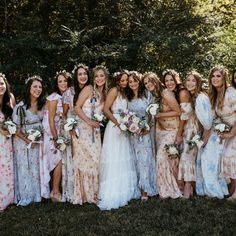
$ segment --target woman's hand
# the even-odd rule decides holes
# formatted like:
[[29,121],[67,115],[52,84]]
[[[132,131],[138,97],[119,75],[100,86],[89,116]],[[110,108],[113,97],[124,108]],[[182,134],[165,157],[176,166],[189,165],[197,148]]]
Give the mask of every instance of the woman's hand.
[[7,130],[0,129],[0,133],[3,135],[7,138],[9,138],[11,136]]
[[221,139],[228,139],[233,137],[234,135],[230,132],[222,132],[224,133],[220,133],[219,136]]
[[183,143],[183,137],[179,135],[177,135],[175,139],[175,144],[178,145],[179,145]]
[[86,123],[89,125],[93,128],[100,128],[100,123],[92,120],[90,120]]

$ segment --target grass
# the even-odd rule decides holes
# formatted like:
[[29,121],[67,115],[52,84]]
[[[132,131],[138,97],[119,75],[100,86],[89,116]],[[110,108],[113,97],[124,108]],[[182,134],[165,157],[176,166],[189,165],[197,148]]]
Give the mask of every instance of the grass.
[[72,205],[68,203],[54,204],[48,201],[24,207],[10,206],[5,213],[0,214],[0,236],[21,235],[236,235],[236,203],[225,200],[209,199],[195,197],[194,199],[188,200],[171,200],[162,200],[154,198],[143,204],[138,200],[132,200],[129,205],[116,210],[106,211],[101,211],[94,205],[90,204],[86,204],[82,206],[76,205]]

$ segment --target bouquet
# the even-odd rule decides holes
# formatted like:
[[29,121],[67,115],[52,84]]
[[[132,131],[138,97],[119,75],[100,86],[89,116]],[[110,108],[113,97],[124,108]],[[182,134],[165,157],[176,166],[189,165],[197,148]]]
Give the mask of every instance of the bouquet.
[[99,122],[102,127],[104,125],[102,123],[106,122],[106,118],[104,114],[103,113],[99,114],[95,113],[94,115],[93,113],[92,120]]
[[17,127],[15,123],[10,120],[6,121],[4,121],[3,124],[3,129],[8,131],[10,135],[12,135],[16,133]]
[[39,129],[33,128],[28,130],[27,129],[26,134],[27,138],[32,142],[36,142],[39,141],[42,135],[41,131]]
[[133,112],[132,112],[125,111],[120,113],[120,120],[119,118],[120,129],[123,131],[127,131],[131,134],[141,135],[141,132],[144,130],[150,130],[150,128],[145,119],[141,119]]
[[65,147],[70,144],[70,140],[62,136],[59,136],[55,141],[55,145],[58,150],[63,151],[67,148]]
[[159,112],[160,112],[160,105],[157,103],[150,103],[146,109],[146,113],[149,115],[154,116]]
[[190,150],[194,148],[195,146],[198,147],[199,150],[204,143],[201,139],[201,136],[198,134],[197,134],[189,141],[187,141],[187,142],[189,146],[189,148]]
[[67,118],[64,124],[64,130],[66,131],[70,131],[76,127],[77,125],[77,121],[73,118]]
[[221,123],[217,123],[219,124],[215,124],[214,128],[214,132],[215,131],[218,133],[229,132],[231,128],[227,124]]
[[179,150],[177,145],[175,144],[166,144],[164,147],[165,149],[168,154],[168,156],[174,159],[176,158],[180,158],[180,150]]

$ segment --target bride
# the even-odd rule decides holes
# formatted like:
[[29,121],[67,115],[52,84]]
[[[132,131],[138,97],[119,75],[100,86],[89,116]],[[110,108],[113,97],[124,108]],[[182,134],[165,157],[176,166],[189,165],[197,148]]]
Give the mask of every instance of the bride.
[[137,185],[137,180],[133,158],[131,155],[131,151],[128,138],[119,127],[119,112],[127,109],[128,102],[124,92],[128,82],[128,73],[124,71],[122,72],[118,72],[114,75],[117,85],[109,91],[104,108],[104,113],[109,119],[105,132],[100,164],[100,177],[99,196],[98,207],[102,210],[109,210],[113,208],[118,208],[127,204],[129,200],[133,198]]

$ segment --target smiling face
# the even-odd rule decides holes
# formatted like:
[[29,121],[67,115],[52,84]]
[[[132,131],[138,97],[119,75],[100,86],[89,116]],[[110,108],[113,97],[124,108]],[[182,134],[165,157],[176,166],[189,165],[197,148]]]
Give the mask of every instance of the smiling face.
[[85,87],[83,86],[87,83],[88,79],[88,76],[87,71],[83,68],[79,68],[77,71],[77,79],[80,87]]
[[233,76],[234,82],[236,85],[236,71]]
[[186,87],[188,91],[192,94],[195,94],[197,90],[197,82],[196,78],[192,75],[189,75],[186,79]]
[[221,74],[219,70],[215,70],[212,74],[210,79],[211,81],[212,86],[216,88],[217,89],[221,89],[219,88],[223,87],[224,81],[223,75]]
[[3,78],[1,76],[0,78],[0,96],[3,96],[5,94],[6,90],[6,84]]
[[105,72],[101,69],[100,69],[94,72],[94,82],[96,83],[97,87],[101,87],[105,85],[106,81],[106,77]]
[[155,84],[153,83],[153,79],[155,79],[150,76],[148,76],[144,78],[143,81],[145,87],[148,91],[153,92],[155,89]]
[[120,79],[119,84],[120,88],[124,88],[123,89],[127,87],[128,83],[128,75],[127,74],[123,74]]
[[57,79],[57,85],[61,93],[61,94],[66,91],[68,87],[68,83],[66,78],[62,75],[59,75]]
[[173,91],[175,90],[177,85],[175,80],[172,76],[167,74],[164,79],[164,81],[165,85],[168,90]]
[[40,94],[41,95],[43,87],[42,89],[42,85],[41,82],[40,82],[36,80],[31,84],[30,91],[31,98],[32,97],[37,99],[38,97],[39,99]]
[[133,76],[132,74],[130,77],[129,75],[128,84],[131,90],[136,91],[138,91],[139,87],[139,83]]

